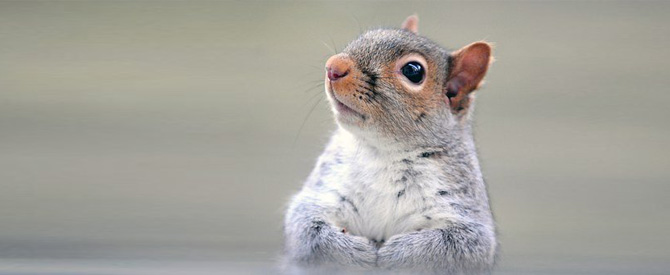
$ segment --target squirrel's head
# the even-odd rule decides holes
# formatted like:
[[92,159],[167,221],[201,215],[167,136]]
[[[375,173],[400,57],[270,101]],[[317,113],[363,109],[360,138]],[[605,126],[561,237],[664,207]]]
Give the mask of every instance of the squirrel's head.
[[401,29],[379,29],[366,32],[353,41],[340,53],[330,57],[326,63],[325,87],[338,123],[342,127],[356,134],[386,138],[398,141],[412,141],[423,144],[432,144],[437,139],[446,138],[443,133],[454,131],[468,124],[472,102],[474,98],[473,91],[479,86],[492,60],[490,43],[476,42],[452,52],[448,51],[432,41],[418,34],[418,17],[410,16],[403,23]]

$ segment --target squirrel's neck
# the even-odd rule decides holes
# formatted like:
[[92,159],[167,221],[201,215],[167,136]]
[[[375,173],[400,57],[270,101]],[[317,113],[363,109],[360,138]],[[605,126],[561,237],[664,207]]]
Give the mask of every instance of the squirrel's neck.
[[461,128],[457,128],[438,141],[428,142],[400,140],[385,138],[359,136],[340,128],[336,132],[333,141],[346,150],[352,150],[356,152],[379,157],[381,160],[387,158],[392,159],[400,157],[404,158],[408,157],[434,154],[438,153],[444,156],[450,156],[454,158],[461,158],[476,159],[476,150],[472,133],[471,127],[468,125]]

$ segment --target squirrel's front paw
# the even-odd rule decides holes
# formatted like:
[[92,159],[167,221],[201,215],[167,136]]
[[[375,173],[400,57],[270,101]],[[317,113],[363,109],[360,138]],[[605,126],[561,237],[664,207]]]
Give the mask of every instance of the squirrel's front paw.
[[420,250],[425,248],[417,245],[418,241],[415,233],[410,233],[408,234],[403,234],[394,236],[390,238],[385,243],[377,252],[378,255],[377,262],[378,267],[388,269],[400,269],[420,266],[424,264],[425,259],[420,259]]
[[402,253],[400,245],[398,242],[396,237],[392,237],[387,241],[385,243],[377,252],[377,266],[381,268],[388,269],[396,268],[401,261],[402,259]]
[[332,265],[367,268],[375,267],[377,258],[376,249],[373,243],[366,238],[359,236],[351,235],[347,233],[342,233],[340,228],[333,226],[326,226],[321,228],[317,237],[309,250],[315,259],[325,265]]
[[339,251],[343,260],[351,264],[367,268],[376,266],[377,255],[376,248],[372,242],[366,238],[359,236],[340,234],[341,248]]

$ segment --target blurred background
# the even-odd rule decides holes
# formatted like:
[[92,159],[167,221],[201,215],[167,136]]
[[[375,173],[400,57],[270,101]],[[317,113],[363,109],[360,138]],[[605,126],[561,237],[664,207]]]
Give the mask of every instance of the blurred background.
[[667,274],[670,270],[670,137],[669,2],[122,2],[1,1],[0,6],[0,274],[191,274],[272,273],[281,248],[283,211],[291,195],[298,191],[335,127],[322,88],[324,61],[364,30],[379,26],[398,26],[407,15],[418,13],[421,33],[454,50],[480,38],[496,43],[496,60],[477,99],[476,136],[500,236],[499,274]]

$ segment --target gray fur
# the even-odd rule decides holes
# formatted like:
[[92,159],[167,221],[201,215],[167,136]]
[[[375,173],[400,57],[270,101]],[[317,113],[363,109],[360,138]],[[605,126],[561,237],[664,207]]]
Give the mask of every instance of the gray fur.
[[381,67],[409,53],[418,53],[435,64],[442,73],[434,74],[432,81],[442,84],[434,92],[434,100],[441,100],[444,95],[442,87],[446,82],[450,63],[449,52],[428,39],[404,30],[382,29],[366,32],[347,46],[343,52],[355,60],[358,67],[368,78],[364,79],[370,104],[377,104],[386,114],[379,118],[366,118],[367,128],[338,123],[340,127],[333,136],[302,189],[292,200],[285,219],[285,253],[287,262],[292,268],[347,267],[357,270],[379,270],[420,272],[442,274],[455,274],[488,273],[493,266],[497,247],[494,225],[486,189],[480,169],[471,130],[470,121],[473,105],[464,113],[453,113],[444,103],[418,116],[407,111],[417,107],[399,103],[403,93],[398,93],[387,80],[379,77]]

